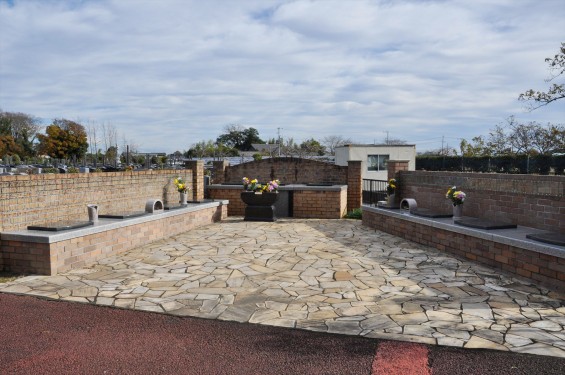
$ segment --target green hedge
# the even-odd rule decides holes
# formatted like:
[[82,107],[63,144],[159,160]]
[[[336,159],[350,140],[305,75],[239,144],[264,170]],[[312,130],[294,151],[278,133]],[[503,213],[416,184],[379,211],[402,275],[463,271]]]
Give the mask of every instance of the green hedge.
[[515,156],[503,156],[489,157],[485,156],[477,157],[445,156],[420,156],[416,157],[416,170],[438,171],[491,172],[497,173],[532,174],[536,174],[547,175],[551,173],[558,175],[565,175],[565,155],[555,156],[542,155],[527,157],[527,155],[517,155]]

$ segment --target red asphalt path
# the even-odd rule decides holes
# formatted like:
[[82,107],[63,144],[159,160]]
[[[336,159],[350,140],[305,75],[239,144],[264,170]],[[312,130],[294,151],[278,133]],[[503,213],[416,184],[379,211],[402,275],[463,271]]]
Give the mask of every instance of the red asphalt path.
[[384,341],[380,343],[373,362],[371,375],[385,375],[392,374],[415,375],[427,375],[431,374],[428,364],[428,348],[426,345],[414,343],[388,341]]
[[74,303],[45,300],[28,296],[20,296],[0,293],[0,374],[260,374],[364,374],[368,375],[465,374],[565,374],[565,359],[485,350],[468,350],[330,334],[267,326],[172,316]]

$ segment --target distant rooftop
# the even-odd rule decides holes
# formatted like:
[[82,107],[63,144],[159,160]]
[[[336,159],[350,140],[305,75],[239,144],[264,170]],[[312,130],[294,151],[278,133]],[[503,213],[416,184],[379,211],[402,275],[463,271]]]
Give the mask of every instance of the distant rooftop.
[[252,148],[256,151],[261,152],[269,152],[278,150],[279,145],[277,144],[252,144]]
[[414,147],[417,145],[413,144],[386,144],[382,143],[384,144],[350,144],[339,146],[336,147]]

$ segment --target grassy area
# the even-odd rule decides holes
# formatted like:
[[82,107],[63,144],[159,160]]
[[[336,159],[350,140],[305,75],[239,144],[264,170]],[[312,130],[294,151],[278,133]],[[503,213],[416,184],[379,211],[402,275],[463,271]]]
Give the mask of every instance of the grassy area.
[[362,219],[362,212],[361,208],[358,208],[351,211],[345,216],[346,218],[355,219]]
[[3,283],[12,281],[18,278],[19,277],[21,277],[21,275],[11,273],[7,272],[0,272],[0,283]]

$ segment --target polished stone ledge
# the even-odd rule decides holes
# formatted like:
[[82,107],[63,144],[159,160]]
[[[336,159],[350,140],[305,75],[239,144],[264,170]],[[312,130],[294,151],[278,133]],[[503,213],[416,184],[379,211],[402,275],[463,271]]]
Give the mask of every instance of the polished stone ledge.
[[0,233],[0,239],[7,241],[18,241],[38,243],[54,243],[89,235],[100,233],[125,227],[158,220],[216,207],[228,204],[228,200],[215,200],[217,201],[193,204],[190,203],[185,207],[172,210],[160,210],[141,216],[125,219],[111,219],[101,218],[91,226],[74,230],[70,230],[58,232],[53,232],[37,230],[24,230],[4,232]]
[[[314,186],[316,185],[296,184],[292,184],[288,185],[283,185],[278,188],[278,190],[283,191],[340,191],[347,190],[347,185],[322,185]],[[207,189],[218,190],[239,190],[244,191],[241,184],[224,184],[213,184],[207,186]]]
[[491,241],[532,251],[561,258],[565,258],[565,247],[539,242],[526,238],[526,234],[541,233],[546,231],[524,226],[519,226],[514,229],[499,229],[489,230],[466,227],[453,223],[453,218],[426,218],[410,214],[407,210],[399,210],[384,209],[367,205],[362,205],[362,210],[400,219],[440,229]]

